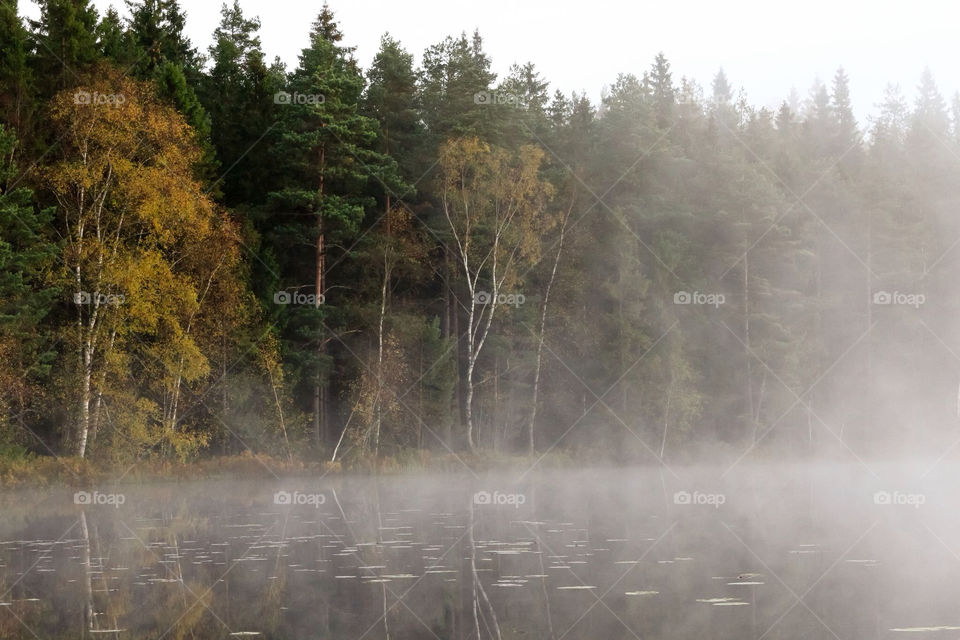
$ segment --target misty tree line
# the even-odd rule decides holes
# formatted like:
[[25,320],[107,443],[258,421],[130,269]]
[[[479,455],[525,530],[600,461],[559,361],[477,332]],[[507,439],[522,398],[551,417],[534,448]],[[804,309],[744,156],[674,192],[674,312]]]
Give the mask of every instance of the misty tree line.
[[0,4],[0,382],[0,448],[9,455],[28,450],[115,460],[253,451],[348,460],[429,451],[550,452],[619,459],[670,457],[697,447],[864,448],[893,439],[910,445],[955,424],[958,337],[955,325],[960,147],[960,96],[947,103],[926,71],[911,104],[892,86],[868,123],[855,120],[844,71],[772,111],[752,106],[720,70],[708,89],[674,74],[662,53],[642,75],[622,74],[594,105],[584,95],[553,92],[532,64],[514,65],[504,79],[495,76],[479,35],[448,37],[426,50],[419,68],[401,44],[386,34],[369,70],[360,68],[327,6],[319,13],[295,69],[268,60],[257,35],[259,21],[228,5],[204,55],[184,35],[185,13],[175,0],[128,0],[129,20],[112,10],[100,17],[88,0],[42,0],[40,20],[24,21],[12,1]]

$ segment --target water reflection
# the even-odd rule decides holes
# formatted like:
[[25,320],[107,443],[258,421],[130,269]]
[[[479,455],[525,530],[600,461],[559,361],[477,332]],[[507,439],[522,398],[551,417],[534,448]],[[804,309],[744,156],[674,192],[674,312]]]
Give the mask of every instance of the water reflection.
[[711,485],[718,499],[687,497],[659,471],[584,472],[509,479],[500,477],[361,478],[273,483],[216,482],[111,489],[124,500],[77,500],[63,491],[4,495],[0,548],[0,638],[440,638],[542,638],[546,639],[711,637],[716,638],[878,638],[919,631],[942,638],[960,622],[954,600],[960,586],[960,561],[948,551],[960,532],[948,495],[929,491],[923,509],[873,501],[873,487],[851,471],[787,470],[754,485],[749,476]]

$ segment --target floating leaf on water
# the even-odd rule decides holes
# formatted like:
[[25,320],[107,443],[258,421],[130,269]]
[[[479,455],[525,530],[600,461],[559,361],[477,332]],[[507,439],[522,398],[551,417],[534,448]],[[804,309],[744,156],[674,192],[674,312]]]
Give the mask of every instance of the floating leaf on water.
[[720,598],[696,599],[697,602],[713,604],[715,603],[736,601],[738,599],[731,597],[724,597]]

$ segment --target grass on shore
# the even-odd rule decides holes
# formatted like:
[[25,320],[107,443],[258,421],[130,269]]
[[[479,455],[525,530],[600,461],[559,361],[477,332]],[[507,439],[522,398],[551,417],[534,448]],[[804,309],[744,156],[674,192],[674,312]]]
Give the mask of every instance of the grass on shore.
[[[440,454],[429,451],[409,451],[396,456],[352,460],[348,463],[287,458],[249,452],[238,455],[204,457],[183,463],[177,461],[148,459],[120,464],[73,457],[40,456],[31,454],[0,457],[0,488],[41,488],[49,486],[89,486],[104,482],[135,484],[163,481],[189,481],[211,479],[263,479],[356,473],[371,474],[395,474],[413,472],[455,473],[466,471],[467,466],[475,472],[524,470],[532,466],[538,457],[498,454],[492,452]],[[561,452],[552,452],[537,463],[537,467],[564,467],[573,465],[573,458]]]

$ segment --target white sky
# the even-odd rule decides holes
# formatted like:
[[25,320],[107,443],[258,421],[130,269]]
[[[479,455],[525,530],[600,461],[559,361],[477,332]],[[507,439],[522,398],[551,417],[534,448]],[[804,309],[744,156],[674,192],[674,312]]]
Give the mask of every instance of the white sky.
[[[803,98],[816,76],[827,83],[841,64],[850,76],[855,109],[861,121],[875,109],[887,82],[898,83],[911,101],[922,69],[929,65],[946,99],[960,88],[960,38],[957,30],[960,2],[946,0],[806,0],[798,2],[695,0],[592,0],[588,2],[561,0],[329,0],[348,44],[357,46],[357,57],[365,68],[372,60],[383,32],[388,31],[420,60],[424,49],[448,35],[479,28],[495,70],[502,78],[512,62],[533,61],[554,90],[586,92],[595,102],[620,71],[641,75],[661,49],[671,62],[675,80],[686,74],[706,88],[721,65],[735,88],[744,87],[752,104],[776,107],[795,86]],[[278,56],[293,67],[323,0],[239,0],[246,14],[259,16],[262,24],[260,35],[268,59]],[[180,0],[188,15],[187,31],[194,44],[204,51],[219,20],[220,0]],[[21,11],[34,18],[39,10],[28,0],[21,3]],[[112,1],[93,0],[102,13]],[[125,13],[122,0],[112,2]]]

